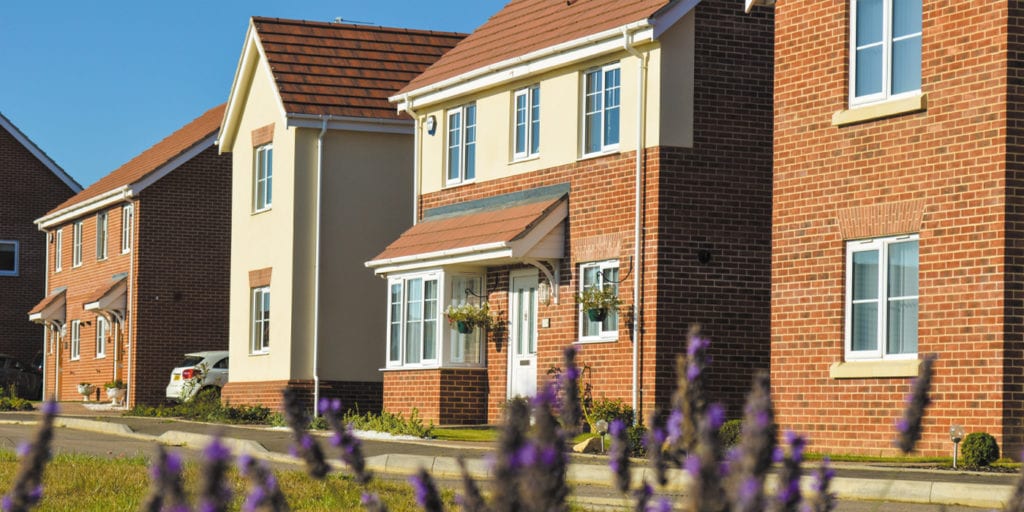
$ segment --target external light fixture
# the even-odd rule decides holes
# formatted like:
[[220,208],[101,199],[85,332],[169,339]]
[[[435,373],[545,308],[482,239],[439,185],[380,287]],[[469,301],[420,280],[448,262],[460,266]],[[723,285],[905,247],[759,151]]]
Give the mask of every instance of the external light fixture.
[[430,136],[434,135],[437,127],[436,124],[436,118],[433,114],[427,117],[425,124],[425,129]]
[[953,468],[956,469],[957,465],[958,444],[964,439],[965,431],[961,425],[950,425],[949,432],[950,438],[954,445],[953,456],[954,454],[953,463]]
[[608,422],[606,420],[602,419],[595,422],[594,426],[596,431],[600,434],[601,442],[601,452],[604,453],[605,452],[604,439],[605,434],[608,432],[609,426]]
[[538,285],[538,301],[541,305],[545,306],[549,306],[552,301],[552,292],[550,284],[546,280]]

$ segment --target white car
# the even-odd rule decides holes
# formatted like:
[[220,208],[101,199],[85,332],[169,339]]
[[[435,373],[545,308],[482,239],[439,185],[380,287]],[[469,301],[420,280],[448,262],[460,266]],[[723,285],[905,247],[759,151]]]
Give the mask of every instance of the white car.
[[166,389],[166,398],[170,400],[183,401],[190,399],[199,391],[212,388],[218,391],[228,382],[228,373],[229,351],[205,351],[186,354],[184,360],[171,372],[170,381]]

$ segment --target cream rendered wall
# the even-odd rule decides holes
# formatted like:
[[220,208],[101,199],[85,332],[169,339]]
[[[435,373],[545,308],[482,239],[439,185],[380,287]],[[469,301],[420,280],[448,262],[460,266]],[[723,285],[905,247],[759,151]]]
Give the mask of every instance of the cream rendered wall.
[[[231,382],[244,382],[289,379],[290,358],[291,310],[281,306],[292,303],[292,273],[293,259],[291,239],[294,221],[293,202],[295,191],[292,168],[294,160],[294,130],[288,130],[271,81],[270,70],[261,59],[255,70],[251,88],[244,97],[237,135],[231,148],[233,166],[230,301],[230,322]],[[250,355],[250,304],[249,271],[267,267],[273,268],[271,280],[270,353],[266,355]],[[251,130],[275,123],[273,146],[273,197],[271,210],[253,214],[253,153]]]
[[[447,109],[474,102],[477,107],[477,138],[476,181],[485,181],[567,164],[582,159],[582,104],[583,70],[619,61],[621,68],[620,134],[619,152],[635,151],[637,143],[637,79],[641,69],[639,59],[623,51],[563,68],[535,77],[477,93],[441,104],[420,107],[416,114],[436,117],[437,127],[434,136],[423,132],[421,194],[435,192],[444,188],[446,172]],[[638,48],[647,55],[645,147],[662,145],[693,146],[693,42],[694,14],[690,13],[658,41]],[[520,161],[513,161],[512,142],[513,99],[515,90],[539,83],[541,92],[541,145],[538,157]]]

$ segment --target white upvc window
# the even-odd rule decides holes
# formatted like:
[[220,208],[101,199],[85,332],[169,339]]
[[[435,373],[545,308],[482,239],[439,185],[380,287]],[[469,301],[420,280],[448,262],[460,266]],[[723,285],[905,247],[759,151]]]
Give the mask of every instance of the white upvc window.
[[440,276],[436,273],[431,273],[389,279],[389,299],[390,305],[388,322],[390,327],[388,335],[388,366],[436,366],[439,360],[440,317],[441,318],[439,291]]
[[62,259],[63,245],[62,241],[63,237],[63,229],[59,229],[55,232],[54,247],[54,271],[59,273],[62,269]]
[[[609,341],[614,341],[618,339],[618,322],[619,316],[617,310],[609,310],[603,320],[592,320],[582,306],[578,306],[578,318],[580,337],[580,342]],[[603,261],[584,263],[580,265],[580,289],[595,288],[603,289],[609,286],[618,296],[619,265],[618,260],[607,260]]]
[[922,0],[852,0],[850,50],[850,106],[881,101],[920,93],[922,62]]
[[476,104],[468,104],[449,110],[447,114],[447,144],[446,185],[452,185],[475,180],[476,128]]
[[73,224],[73,267],[78,267],[82,265],[83,247],[83,221],[78,221]]
[[73,320],[71,323],[70,360],[78,360],[80,357],[80,342],[81,324],[79,320]]
[[616,62],[602,67],[588,70],[584,73],[583,139],[583,155],[597,154],[618,149],[619,139],[621,84],[620,64]]
[[270,307],[271,293],[269,285],[252,289],[251,296],[251,343],[250,350],[252,354],[265,354],[270,352]]
[[130,252],[132,244],[132,237],[134,217],[134,206],[129,204],[122,207],[122,218],[121,241],[121,250],[122,254]]
[[[478,365],[482,363],[484,342],[486,334],[484,329],[478,327],[469,333],[460,333],[455,324],[449,322],[448,331],[450,352],[446,355],[447,363],[473,365]],[[482,285],[484,281],[483,277],[479,275],[450,275],[446,280],[449,284],[448,302],[452,307],[468,303],[480,305],[483,301],[479,296],[486,294]]]
[[273,144],[265,144],[254,149],[254,194],[253,211],[258,212],[267,210],[272,207],[273,163]]
[[103,260],[107,258],[108,225],[108,216],[107,212],[99,212],[96,217],[96,256],[97,260]]
[[18,276],[19,270],[19,242],[15,240],[0,240],[0,276]]
[[109,331],[109,325],[106,319],[101,316],[97,316],[96,325],[96,358],[104,358],[106,355],[106,341]]
[[919,245],[918,234],[847,242],[845,317],[845,352],[847,360],[916,358],[918,347],[918,307]]
[[514,122],[513,137],[514,159],[523,159],[533,157],[539,154],[540,138],[540,85],[534,85],[514,92]]

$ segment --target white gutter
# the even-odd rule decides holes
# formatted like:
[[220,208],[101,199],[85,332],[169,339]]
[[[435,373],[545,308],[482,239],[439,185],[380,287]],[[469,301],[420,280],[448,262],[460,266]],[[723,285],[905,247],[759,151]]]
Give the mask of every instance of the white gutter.
[[643,263],[641,259],[643,242],[642,223],[643,207],[642,209],[643,173],[645,154],[645,132],[646,96],[645,91],[648,66],[646,56],[634,48],[630,41],[630,35],[626,28],[622,28],[623,48],[638,59],[637,87],[636,150],[635,189],[634,259],[634,272],[633,300],[634,308],[632,333],[633,337],[631,378],[632,388],[631,398],[635,424],[642,413],[639,407],[639,363],[640,345],[642,338],[640,317],[642,313],[641,291],[643,271]]
[[313,409],[315,418],[320,416],[319,405],[320,388],[319,369],[319,322],[320,300],[319,294],[320,288],[321,232],[322,202],[322,180],[324,156],[323,141],[331,115],[321,115],[322,124],[317,141],[317,164],[315,236],[314,287],[313,365],[314,395]]
[[404,98],[405,111],[414,118],[414,167],[413,171],[414,177],[412,216],[412,226],[417,225],[418,221],[419,193],[420,189],[421,147],[421,140],[422,123],[419,115],[413,110],[412,103],[407,93]]
[[[345,130],[376,133],[411,134],[413,128],[411,120],[401,119],[388,119],[329,115],[328,129],[337,130]],[[286,115],[286,127],[322,129],[323,115],[291,113]]]
[[388,265],[427,260],[445,257],[478,253],[511,248],[507,242],[493,242],[491,243],[478,245],[418,254],[378,260],[373,260],[365,263],[365,267],[372,268],[384,267]]
[[111,205],[128,200],[133,196],[129,185],[125,185],[68,207],[37,219],[35,223],[40,231],[65,223],[85,214],[103,209]]

